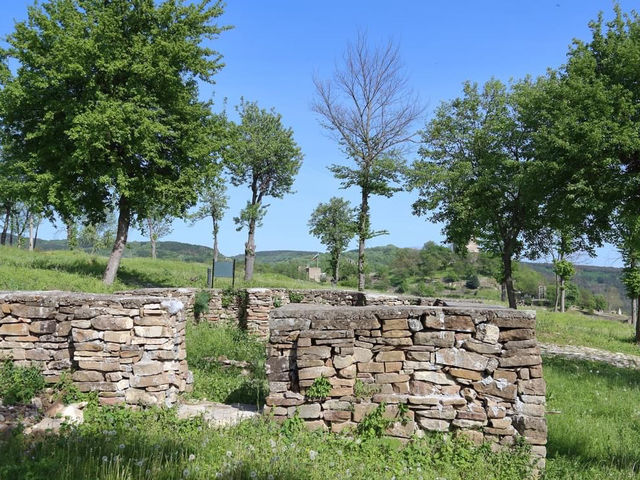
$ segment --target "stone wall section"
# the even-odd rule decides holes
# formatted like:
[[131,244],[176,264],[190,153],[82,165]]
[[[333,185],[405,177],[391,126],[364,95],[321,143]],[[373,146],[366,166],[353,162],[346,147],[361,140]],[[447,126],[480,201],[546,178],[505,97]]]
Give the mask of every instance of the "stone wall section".
[[34,363],[41,365],[47,382],[56,382],[64,371],[71,371],[74,384],[83,392],[96,391],[101,404],[170,405],[176,402],[178,393],[190,389],[192,381],[186,359],[185,336],[185,319],[183,304],[179,299],[133,296],[79,294],[52,291],[48,292],[0,292],[0,357],[11,357],[15,363],[24,365]]
[[[395,417],[401,403],[407,406],[408,423],[395,422],[388,434],[406,438],[421,430],[438,431],[459,431],[475,441],[489,441],[499,445],[511,445],[518,436],[524,436],[536,457],[544,458],[546,454],[545,383],[542,377],[542,362],[535,335],[535,312],[483,307],[376,306],[335,308],[305,305],[290,305],[271,312],[267,363],[270,391],[265,408],[279,419],[289,418],[297,414],[313,427],[339,431],[356,425],[368,413],[382,403],[387,405],[387,415]],[[327,377],[332,387],[329,396],[322,400],[306,398],[307,389],[320,377]]]
[[[232,296],[220,289],[207,289],[210,295],[209,312],[201,315],[198,321],[221,322],[236,322],[242,327],[264,339],[268,339],[269,329],[269,314],[273,309],[293,303],[338,306],[354,306],[377,305],[395,306],[406,305],[433,305],[436,300],[428,298],[412,296],[361,292],[349,290],[321,289],[310,290],[277,288],[249,288],[237,290]],[[155,296],[161,298],[170,297],[180,299],[186,307],[186,313],[189,318],[193,318],[193,307],[195,295],[200,289],[188,288],[146,288],[130,291],[117,292],[118,294]]]

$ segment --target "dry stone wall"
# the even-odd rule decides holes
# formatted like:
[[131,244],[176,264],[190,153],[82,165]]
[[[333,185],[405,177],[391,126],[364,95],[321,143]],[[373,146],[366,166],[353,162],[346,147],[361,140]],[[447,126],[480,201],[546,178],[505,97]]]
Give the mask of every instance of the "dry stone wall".
[[185,319],[183,303],[179,299],[137,296],[79,294],[52,291],[48,292],[0,292],[0,357],[10,357],[18,364],[39,363],[48,382],[56,382],[62,373],[70,370],[74,382],[81,392],[96,391],[101,404],[170,405],[176,402],[178,393],[190,389],[192,381],[187,365],[185,343]]
[[[384,305],[389,306],[412,305],[433,305],[436,300],[422,297],[372,293],[347,290],[317,289],[313,290],[272,288],[250,288],[238,290],[232,294],[220,289],[206,289],[210,297],[208,312],[201,314],[198,320],[213,322],[225,321],[238,322],[239,325],[266,340],[269,334],[269,314],[273,309],[293,303],[321,305],[344,306]],[[143,295],[163,298],[168,297],[180,299],[184,303],[187,316],[193,319],[193,308],[195,296],[199,290],[192,288],[148,288],[129,291],[117,292],[124,295]]]
[[[381,403],[387,406],[386,416],[394,417],[401,410],[399,404],[407,405],[408,423],[395,422],[388,433],[400,437],[408,437],[420,430],[443,431],[459,431],[476,441],[488,441],[510,446],[519,435],[532,445],[533,455],[542,458],[546,456],[545,386],[540,353],[535,336],[535,312],[484,307],[375,306],[338,308],[304,305],[290,305],[271,312],[267,365],[270,390],[265,407],[280,420],[297,414],[312,426],[337,431],[354,426]],[[307,398],[306,392],[320,377],[326,377],[332,386],[329,395],[321,400]]]

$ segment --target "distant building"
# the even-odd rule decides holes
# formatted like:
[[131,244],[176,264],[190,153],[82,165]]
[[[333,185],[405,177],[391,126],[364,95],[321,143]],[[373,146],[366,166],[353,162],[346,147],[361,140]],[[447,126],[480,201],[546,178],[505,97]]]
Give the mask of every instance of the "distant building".
[[477,254],[480,252],[479,247],[474,238],[472,238],[468,243],[466,247],[468,253]]
[[306,267],[305,272],[306,272],[307,280],[318,282],[321,282],[322,274],[321,268],[317,267]]

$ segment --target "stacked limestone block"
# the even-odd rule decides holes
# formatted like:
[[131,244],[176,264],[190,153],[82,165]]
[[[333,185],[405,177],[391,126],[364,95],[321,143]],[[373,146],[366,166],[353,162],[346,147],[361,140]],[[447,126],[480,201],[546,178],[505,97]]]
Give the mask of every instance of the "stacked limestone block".
[[246,290],[246,300],[244,314],[241,324],[249,331],[267,340],[269,333],[269,314],[276,307],[291,304],[290,292],[299,297],[299,304],[307,304],[341,306],[384,305],[388,306],[411,305],[433,305],[435,299],[397,295],[374,294],[345,290],[296,290],[280,289],[252,288]]
[[[270,388],[266,409],[280,419],[298,414],[312,426],[338,431],[353,426],[380,403],[388,404],[388,415],[394,416],[400,403],[407,405],[409,421],[403,425],[397,421],[389,434],[406,438],[419,430],[444,431],[461,431],[476,441],[488,441],[510,446],[519,435],[531,444],[534,455],[543,458],[546,453],[545,389],[540,353],[535,336],[535,312],[483,307],[436,307],[414,306],[386,307],[330,307],[299,305],[289,306],[272,311],[267,362]],[[321,376],[327,377],[333,388],[324,401],[308,400],[305,391]],[[366,386],[370,397],[357,397],[354,388],[358,379]]]
[[71,370],[74,383],[82,392],[96,391],[102,404],[125,403],[135,405],[174,404],[178,393],[187,390],[192,382],[186,360],[185,337],[185,322],[182,302],[175,299],[162,300],[152,297],[74,294],[59,292],[14,292],[0,294],[0,355],[21,363],[37,362],[42,365],[45,378],[51,382],[57,381],[63,371]]

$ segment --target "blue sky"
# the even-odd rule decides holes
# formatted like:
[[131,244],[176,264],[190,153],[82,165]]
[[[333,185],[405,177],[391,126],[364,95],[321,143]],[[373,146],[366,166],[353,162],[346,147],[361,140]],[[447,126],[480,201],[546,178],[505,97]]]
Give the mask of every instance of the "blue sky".
[[[293,128],[295,137],[306,158],[294,185],[296,193],[281,199],[266,199],[270,206],[262,228],[256,232],[257,250],[293,249],[323,251],[322,245],[308,233],[307,222],[311,212],[318,204],[337,194],[358,203],[358,191],[341,189],[326,167],[331,164],[349,162],[321,129],[310,105],[314,95],[313,74],[323,78],[330,76],[347,43],[355,39],[358,31],[367,31],[370,41],[381,42],[391,39],[398,43],[412,85],[427,106],[424,118],[415,127],[422,128],[440,102],[459,96],[464,80],[484,82],[493,76],[504,81],[529,75],[541,75],[549,68],[563,64],[572,38],[589,39],[588,22],[602,10],[610,18],[613,4],[609,1],[582,0],[488,1],[433,1],[327,0],[323,1],[277,0],[230,0],[219,23],[235,26],[210,45],[223,54],[226,67],[217,75],[214,87],[202,86],[201,97],[212,98],[220,109],[225,97],[231,107],[239,103],[240,97],[257,101],[263,107],[273,107],[282,115],[285,124]],[[368,242],[370,246],[392,244],[403,247],[419,247],[428,240],[442,241],[441,226],[411,215],[410,205],[416,198],[414,193],[400,193],[391,199],[377,198],[372,199],[372,228],[391,232]],[[246,232],[236,232],[232,219],[246,203],[249,193],[248,188],[230,188],[230,209],[222,223],[219,248],[227,255],[243,252]],[[176,220],[173,233],[164,239],[211,245],[211,224],[205,220],[192,227]],[[29,1],[3,2],[0,20],[0,36],[12,32],[14,20],[24,19]],[[597,259],[579,258],[580,262],[621,267],[620,258],[611,246],[599,250]],[[44,224],[40,231],[41,238],[64,238],[64,231]],[[633,2],[623,1],[621,5],[626,12],[634,7]],[[132,229],[130,240],[142,239]]]

